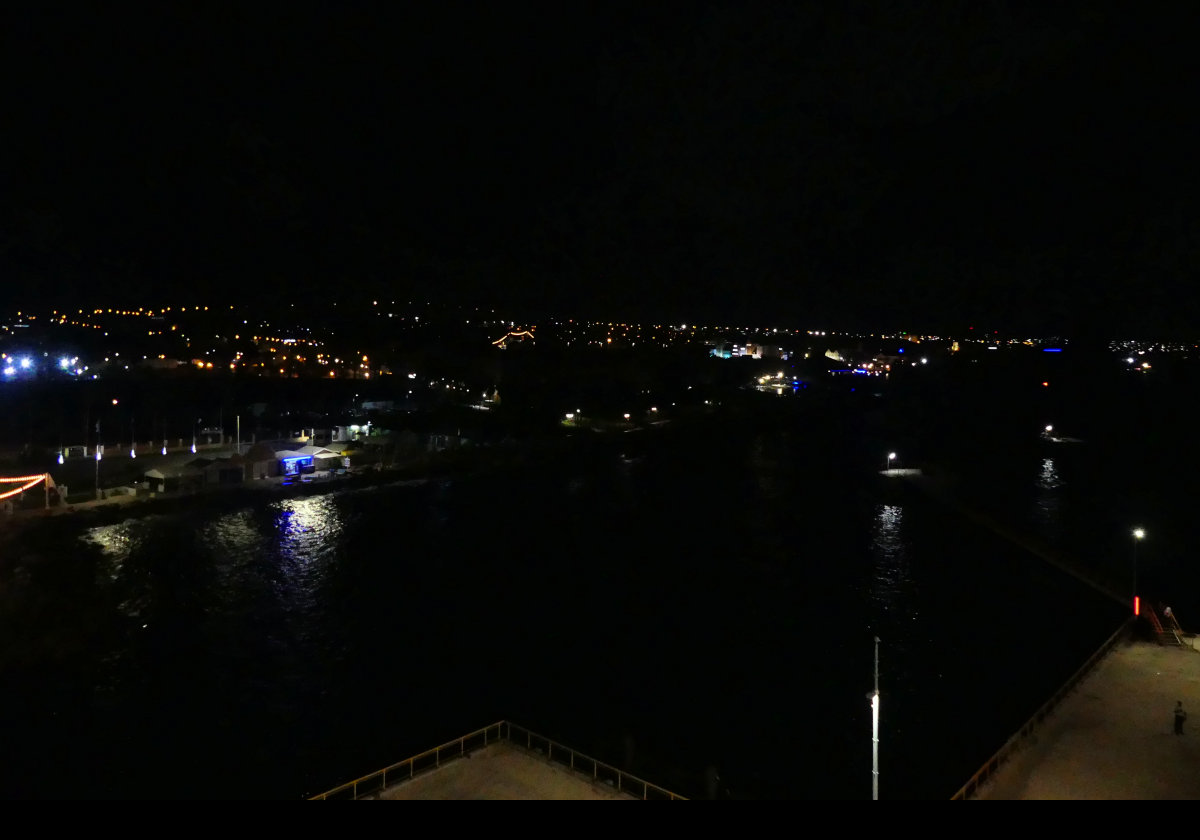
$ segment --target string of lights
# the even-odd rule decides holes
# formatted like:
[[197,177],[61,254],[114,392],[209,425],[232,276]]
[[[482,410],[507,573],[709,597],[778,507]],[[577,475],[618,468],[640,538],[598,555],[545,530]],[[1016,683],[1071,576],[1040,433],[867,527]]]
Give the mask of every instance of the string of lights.
[[23,477],[15,479],[11,478],[0,478],[0,482],[11,483],[17,481],[22,481],[28,479],[26,483],[19,487],[4,493],[0,493],[0,499],[4,499],[24,492],[47,478],[47,474],[42,474],[34,477]]

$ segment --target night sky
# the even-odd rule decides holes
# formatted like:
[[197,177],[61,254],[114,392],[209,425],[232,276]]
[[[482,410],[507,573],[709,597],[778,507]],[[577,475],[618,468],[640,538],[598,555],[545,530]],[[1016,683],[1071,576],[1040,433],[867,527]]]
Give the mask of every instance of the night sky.
[[436,4],[288,4],[129,11],[49,9],[10,14],[0,31],[6,95],[0,139],[0,304],[81,306],[124,303],[338,301],[373,296],[446,300],[578,317],[950,332],[973,326],[1017,333],[1196,336],[1200,304],[1192,281],[1200,256],[1197,14],[1178,4],[1052,2],[685,3],[651,2]]

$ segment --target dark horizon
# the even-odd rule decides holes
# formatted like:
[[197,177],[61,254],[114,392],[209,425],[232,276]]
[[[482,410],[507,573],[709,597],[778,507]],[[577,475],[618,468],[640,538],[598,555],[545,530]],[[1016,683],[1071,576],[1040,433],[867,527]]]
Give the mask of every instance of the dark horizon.
[[6,193],[0,253],[8,300],[20,305],[143,305],[147,300],[314,301],[389,295],[627,320],[826,324],[858,330],[962,331],[967,327],[1074,336],[1156,335],[1185,338],[1199,314],[1189,275],[1200,240],[1194,207],[1196,118],[1185,109],[1195,88],[1186,11],[1132,13],[1113,4],[1065,3],[1046,9],[1001,2],[974,8],[929,3],[896,9],[783,3],[615,4],[408,7],[224,19],[171,9],[125,19],[104,11],[23,13],[4,36],[13,88],[1,183]]

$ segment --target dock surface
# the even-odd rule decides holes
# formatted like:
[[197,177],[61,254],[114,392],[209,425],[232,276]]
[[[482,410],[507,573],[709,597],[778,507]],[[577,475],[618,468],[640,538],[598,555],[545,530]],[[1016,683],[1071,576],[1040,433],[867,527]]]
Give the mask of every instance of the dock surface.
[[[1131,638],[1119,641],[1022,744],[970,798],[976,800],[1200,800],[1200,652],[1191,647],[1164,645]],[[1173,732],[1173,710],[1180,699],[1189,716],[1181,736]]]

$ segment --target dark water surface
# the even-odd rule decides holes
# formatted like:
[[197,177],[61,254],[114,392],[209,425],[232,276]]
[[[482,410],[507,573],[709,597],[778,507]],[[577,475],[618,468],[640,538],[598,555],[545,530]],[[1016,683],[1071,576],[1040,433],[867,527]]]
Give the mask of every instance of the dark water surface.
[[[918,492],[875,475],[881,443],[862,430],[783,416],[752,423],[740,418],[581,447],[570,455],[538,458],[502,473],[291,498],[259,498],[101,525],[61,520],[5,542],[0,594],[4,783],[9,798],[300,798],[505,717],[688,796],[703,796],[706,767],[717,767],[730,796],[753,798],[870,798],[873,636],[881,637],[881,799],[947,799],[1118,626],[1125,609],[998,537],[969,524]],[[1066,546],[1100,526],[1089,513],[1104,495],[1082,450],[1028,448],[986,476],[968,474],[985,505]],[[1168,578],[1162,561],[1147,561],[1147,575]],[[1123,563],[1124,547],[1103,557],[1105,568]]]

